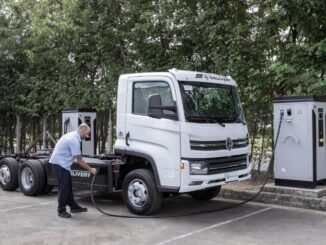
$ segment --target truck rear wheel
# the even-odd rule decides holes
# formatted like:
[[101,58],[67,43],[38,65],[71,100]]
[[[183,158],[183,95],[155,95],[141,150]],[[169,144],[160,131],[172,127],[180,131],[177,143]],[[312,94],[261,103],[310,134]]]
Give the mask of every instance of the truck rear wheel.
[[34,196],[40,194],[44,188],[45,184],[45,173],[43,168],[42,163],[37,160],[29,160],[22,163],[19,169],[19,185],[21,190],[25,195],[30,196]]
[[160,208],[162,201],[162,194],[157,189],[155,181],[152,172],[146,169],[137,169],[128,173],[124,179],[122,188],[123,190],[123,198],[124,202],[127,207],[132,213],[139,214],[145,214],[147,215],[155,213]]
[[13,158],[3,158],[0,162],[0,184],[2,189],[8,191],[12,191],[18,188],[18,172],[19,166],[17,161]]
[[49,162],[48,164],[48,159],[38,159],[38,160],[41,164],[43,168],[45,175],[45,183],[43,188],[40,194],[45,194],[45,195],[50,193],[54,188],[54,186],[52,185],[48,185],[47,180],[48,176],[47,178],[47,173],[45,169],[46,168],[50,166],[48,166]]
[[215,187],[198,191],[192,192],[190,194],[192,198],[196,200],[200,200],[204,201],[206,200],[210,200],[216,197],[219,193],[221,189],[221,186],[216,186],[218,187]]

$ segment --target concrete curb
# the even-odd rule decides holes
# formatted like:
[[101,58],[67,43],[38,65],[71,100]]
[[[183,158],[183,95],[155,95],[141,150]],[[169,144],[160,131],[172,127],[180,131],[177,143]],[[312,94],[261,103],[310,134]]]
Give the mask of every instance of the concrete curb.
[[[309,196],[291,195],[283,193],[267,192],[265,190],[253,201],[262,203],[279,205],[283,206],[294,207],[309,209],[317,210],[326,211],[326,198],[317,198]],[[245,190],[223,189],[223,187],[219,195],[224,198],[240,200],[247,200],[258,192],[258,189],[254,191],[252,190]]]

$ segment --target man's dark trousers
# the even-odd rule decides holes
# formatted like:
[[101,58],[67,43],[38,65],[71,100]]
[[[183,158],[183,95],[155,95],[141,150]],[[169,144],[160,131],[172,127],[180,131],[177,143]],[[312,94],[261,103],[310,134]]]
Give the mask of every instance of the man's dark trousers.
[[54,172],[56,176],[58,184],[59,195],[58,198],[58,213],[66,211],[66,205],[71,206],[69,207],[73,209],[79,207],[79,205],[75,202],[72,189],[72,183],[70,171],[64,168],[57,164],[51,164]]

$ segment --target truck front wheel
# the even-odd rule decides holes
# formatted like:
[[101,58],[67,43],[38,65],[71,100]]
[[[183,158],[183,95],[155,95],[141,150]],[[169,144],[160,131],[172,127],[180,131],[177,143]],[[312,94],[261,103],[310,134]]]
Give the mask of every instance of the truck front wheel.
[[190,194],[192,198],[196,200],[200,200],[204,201],[206,200],[210,200],[216,197],[219,193],[221,189],[221,186],[217,186],[217,187],[210,188],[198,191],[192,192]]
[[155,213],[160,207],[162,202],[162,194],[157,189],[155,181],[152,172],[147,169],[137,169],[128,173],[124,179],[122,188],[123,190],[123,198],[124,202],[127,207],[132,213],[139,214],[147,215]]

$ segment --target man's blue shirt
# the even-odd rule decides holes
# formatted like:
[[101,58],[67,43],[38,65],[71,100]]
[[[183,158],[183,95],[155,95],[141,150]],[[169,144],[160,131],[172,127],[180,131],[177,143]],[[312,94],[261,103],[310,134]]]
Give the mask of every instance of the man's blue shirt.
[[64,168],[68,170],[71,170],[71,166],[73,163],[76,156],[81,155],[81,151],[80,147],[81,139],[79,134],[77,130],[66,134],[61,137],[57,143],[49,161],[49,162],[53,164],[57,164]]

